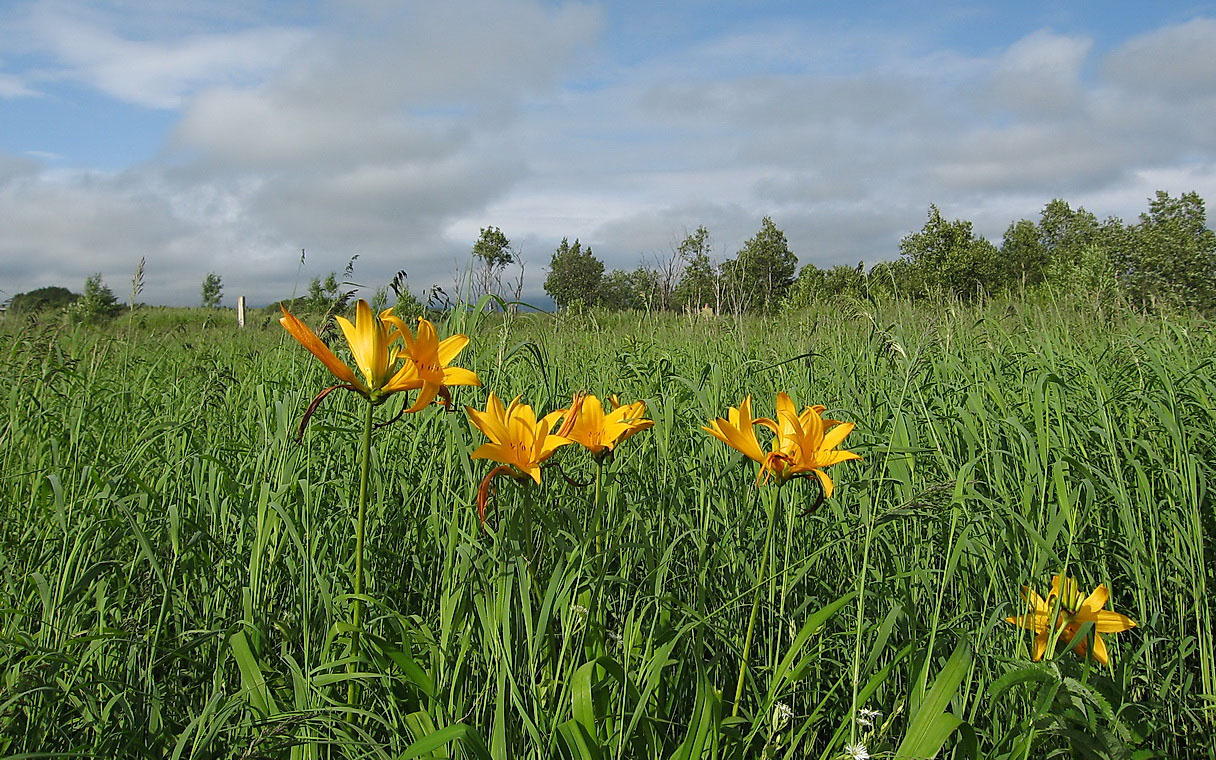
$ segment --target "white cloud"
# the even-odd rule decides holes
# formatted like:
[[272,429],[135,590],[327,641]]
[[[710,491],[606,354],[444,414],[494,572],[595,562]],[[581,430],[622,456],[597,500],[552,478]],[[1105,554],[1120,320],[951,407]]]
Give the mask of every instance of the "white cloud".
[[994,106],[1035,120],[1057,121],[1084,111],[1085,95],[1081,80],[1081,70],[1092,46],[1092,41],[1084,38],[1064,37],[1042,30],[1016,41],[1000,55],[988,84],[988,93]]
[[49,79],[71,79],[83,82],[119,100],[153,108],[177,108],[185,96],[204,86],[217,83],[251,81],[270,71],[303,45],[309,35],[301,29],[266,27],[215,33],[187,34],[156,40],[128,38],[112,30],[121,20],[73,3],[42,2],[33,6],[25,25],[33,39],[25,43],[39,47],[55,61],[41,75]]
[[34,97],[40,95],[37,91],[30,88],[26,82],[21,78],[13,75],[0,72],[0,98]]
[[1103,64],[1104,73],[1112,81],[1122,87],[1139,92],[1168,94],[1172,99],[1205,97],[1216,94],[1216,38],[1216,19],[1198,18],[1188,22],[1155,30],[1130,39],[1107,57]]
[[899,238],[923,225],[929,202],[994,239],[1014,219],[1033,216],[1054,196],[1104,215],[1134,216],[1156,188],[1216,193],[1215,77],[1204,54],[1216,23],[1203,19],[1146,33],[1099,57],[1089,36],[1035,31],[981,57],[927,44],[907,34],[819,30],[800,23],[755,25],[623,63],[608,61],[609,48],[596,45],[605,23],[594,6],[533,0],[409,3],[369,0],[340,3],[311,27],[242,17],[237,4],[220,4],[232,24],[193,25],[182,2],[168,37],[114,21],[124,0],[109,0],[106,13],[90,15],[77,6],[44,6],[63,71],[130,102],[180,108],[181,117],[156,160],[115,174],[51,172],[31,158],[0,157],[0,256],[5,282],[77,284],[99,268],[115,285],[147,254],[151,300],[194,303],[203,274],[219,271],[229,294],[244,293],[260,303],[297,288],[299,249],[309,250],[303,281],[360,257],[354,278],[375,286],[405,268],[416,290],[434,281],[447,286],[482,226],[497,225],[525,252],[530,293],[538,293],[552,249],[563,236],[591,244],[609,268],[636,266],[641,256],[664,256],[690,229],[708,225],[719,256],[731,256],[770,214],[803,260],[825,266],[895,257]]

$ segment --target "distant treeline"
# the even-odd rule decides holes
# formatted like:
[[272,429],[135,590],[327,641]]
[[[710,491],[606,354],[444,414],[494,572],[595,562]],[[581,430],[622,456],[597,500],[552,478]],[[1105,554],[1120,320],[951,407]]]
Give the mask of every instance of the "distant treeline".
[[1057,199],[1046,204],[1037,221],[1023,219],[1009,225],[999,246],[974,233],[970,220],[946,220],[934,204],[922,229],[901,239],[898,259],[879,263],[868,269],[864,263],[821,269],[810,263],[800,269],[783,232],[766,216],[759,231],[730,259],[714,259],[708,229],[700,226],[664,259],[645,262],[632,271],[618,269],[607,273],[590,247],[564,239],[552,256],[544,286],[559,308],[601,307],[610,309],[709,310],[720,313],[769,312],[840,296],[869,297],[892,295],[914,299],[975,299],[1011,292],[1087,293],[1140,307],[1169,306],[1212,311],[1216,306],[1216,234],[1206,225],[1204,201],[1194,192],[1175,198],[1160,190],[1136,223],[1126,224],[1116,217],[1100,221],[1092,213]]
[[[999,246],[974,233],[971,221],[945,219],[936,205],[930,206],[925,226],[900,240],[898,258],[866,267],[865,262],[822,269],[810,263],[800,267],[783,231],[766,215],[759,230],[730,258],[716,257],[708,228],[701,225],[665,256],[648,256],[636,269],[608,271],[589,246],[564,238],[550,258],[543,287],[559,309],[605,308],[610,310],[699,311],[718,313],[769,313],[839,297],[973,300],[1008,293],[1084,294],[1138,308],[1191,308],[1210,313],[1216,309],[1216,234],[1207,226],[1204,200],[1194,191],[1175,198],[1160,190],[1134,224],[1112,217],[1100,221],[1091,212],[1058,199],[1046,204],[1037,221],[1023,219],[1009,225]],[[518,303],[524,284],[524,262],[499,227],[486,227],[472,249],[472,269],[457,286],[459,297],[493,295]],[[12,314],[66,309],[79,319],[91,321],[112,316],[123,308],[97,273],[87,278],[82,296],[56,285],[13,296],[8,306]],[[307,294],[282,302],[294,310],[326,315],[346,310],[356,290],[346,290],[356,257],[349,262],[341,280],[335,272],[311,282]],[[409,290],[403,270],[371,298],[376,309],[392,304],[403,317],[450,308],[454,301],[437,285],[421,301]],[[210,272],[202,284],[202,306],[215,308],[222,303],[222,280]],[[133,279],[128,307],[135,309],[142,286],[143,259]],[[504,283],[506,267],[516,263],[519,272]],[[278,302],[268,308],[277,314]]]

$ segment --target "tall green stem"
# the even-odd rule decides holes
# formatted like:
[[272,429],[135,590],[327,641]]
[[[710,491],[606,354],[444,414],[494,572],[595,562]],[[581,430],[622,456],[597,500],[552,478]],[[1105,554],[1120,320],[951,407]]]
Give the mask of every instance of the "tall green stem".
[[[363,566],[367,495],[370,471],[371,445],[374,405],[368,402],[366,410],[365,423],[360,453],[360,475],[356,530],[355,565],[353,586],[352,637],[353,661],[348,664],[348,673],[355,672],[355,662],[361,657],[361,643],[360,636],[364,571]],[[348,682],[347,701],[349,705],[354,706],[356,697],[356,687],[353,679]]]
[[603,461],[597,462],[594,496],[594,522],[596,553],[602,554],[601,528],[602,526],[602,495]]
[[746,632],[732,710],[731,717],[737,717],[740,707],[746,676],[747,666],[762,594],[768,570],[769,559],[779,510],[781,488],[778,484],[769,516],[768,526],[765,547],[754,593],[753,604]]

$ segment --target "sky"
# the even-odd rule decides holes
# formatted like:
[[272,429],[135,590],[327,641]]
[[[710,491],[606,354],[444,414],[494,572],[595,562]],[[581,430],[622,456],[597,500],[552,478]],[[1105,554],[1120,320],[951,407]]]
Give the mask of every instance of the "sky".
[[206,273],[220,274],[227,306],[243,293],[256,306],[305,291],[311,278],[342,269],[357,255],[353,279],[367,295],[404,269],[416,294],[436,283],[452,293],[482,226],[500,226],[524,261],[524,297],[539,302],[549,256],[563,237],[589,244],[609,270],[665,261],[688,232],[705,225],[717,260],[732,257],[768,215],[785,233],[801,264],[827,266],[896,259],[900,239],[924,225],[930,203],[997,243],[1010,221],[1036,217],[1052,198],[1133,222],[1155,192],[1216,194],[1216,2],[890,2],[447,0],[441,3],[394,0],[0,0],[0,300],[49,284],[79,289],[96,272],[124,301],[140,257],[146,258],[143,302],[197,306]]

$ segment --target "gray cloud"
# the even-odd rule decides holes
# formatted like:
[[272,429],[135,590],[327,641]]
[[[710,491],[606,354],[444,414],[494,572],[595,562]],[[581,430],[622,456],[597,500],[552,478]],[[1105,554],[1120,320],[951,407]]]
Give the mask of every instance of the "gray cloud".
[[596,42],[602,19],[592,6],[527,0],[416,4],[369,0],[335,4],[320,27],[262,26],[239,3],[213,2],[212,11],[245,30],[236,33],[191,22],[191,4],[171,5],[177,45],[112,20],[127,0],[109,0],[107,15],[77,15],[57,32],[87,43],[75,58],[53,44],[62,72],[127,101],[179,109],[180,118],[156,160],[115,173],[51,171],[28,157],[0,156],[0,275],[19,290],[57,282],[75,286],[98,269],[115,285],[127,279],[140,255],[148,256],[149,300],[193,304],[206,271],[220,272],[227,293],[264,301],[283,296],[359,254],[355,279],[375,286],[405,268],[416,290],[433,282],[449,286],[482,225],[496,224],[525,251],[530,298],[538,295],[550,254],[563,235],[590,243],[609,268],[636,266],[641,257],[665,257],[687,231],[706,224],[720,257],[732,256],[768,214],[783,228],[802,262],[826,266],[895,257],[899,238],[923,225],[929,202],[995,239],[1014,218],[1032,217],[1054,196],[1104,215],[1134,216],[1154,189],[1216,191],[1216,74],[1207,54],[1216,40],[1216,21],[1202,19],[1145,33],[1102,55],[1090,39],[1039,30],[981,57],[926,47],[910,37],[818,31],[794,23],[737,30],[681,50],[658,51],[628,66],[608,61]]
[[1201,98],[1216,94],[1216,56],[1211,55],[1216,46],[1216,19],[1198,18],[1188,22],[1152,31],[1133,38],[1105,58],[1102,68],[1105,76],[1118,85],[1132,91],[1150,94],[1168,94],[1170,100]]

